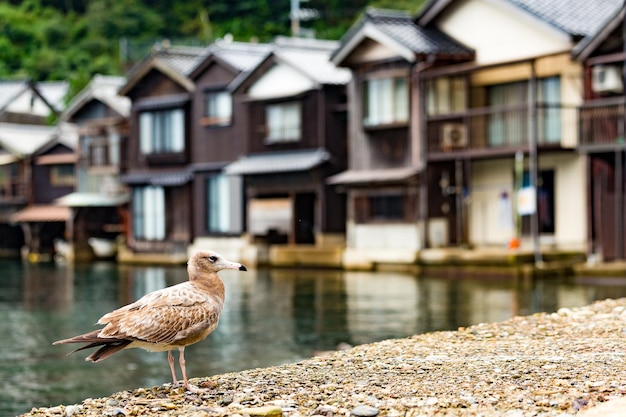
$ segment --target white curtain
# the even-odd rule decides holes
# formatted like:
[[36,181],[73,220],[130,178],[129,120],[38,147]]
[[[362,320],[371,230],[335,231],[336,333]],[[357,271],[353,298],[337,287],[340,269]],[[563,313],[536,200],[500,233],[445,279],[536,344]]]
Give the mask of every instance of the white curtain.
[[172,152],[180,152],[184,151],[184,139],[185,134],[184,117],[184,111],[181,109],[177,109],[170,111],[170,120],[169,127],[168,133],[171,138],[170,145],[168,150]]
[[152,136],[153,114],[149,112],[144,112],[140,114],[139,126],[140,146],[140,150],[142,154],[148,154],[152,152]]

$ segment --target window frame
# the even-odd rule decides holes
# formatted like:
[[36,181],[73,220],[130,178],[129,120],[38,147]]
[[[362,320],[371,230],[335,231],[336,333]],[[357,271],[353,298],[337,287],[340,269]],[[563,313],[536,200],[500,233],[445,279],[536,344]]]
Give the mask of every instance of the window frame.
[[[218,89],[206,89],[203,94],[203,116],[200,121],[202,125],[209,127],[223,127],[232,125],[233,115],[233,103],[232,94],[227,90],[223,88]],[[220,105],[220,96],[222,99],[227,98],[227,103]],[[224,114],[219,110],[228,108]]]
[[145,186],[133,187],[132,222],[132,232],[134,239],[141,241],[164,241],[167,237],[166,228],[167,220],[165,207],[166,203],[165,190],[163,186]]
[[[362,123],[365,128],[373,128],[391,126],[403,126],[408,125],[410,118],[410,85],[409,78],[405,75],[387,74],[364,79],[362,83]],[[380,102],[385,100],[385,104]]]
[[76,182],[75,167],[73,164],[56,164],[54,165],[50,165],[50,185],[57,187],[70,187],[75,186]]
[[[264,143],[270,145],[275,144],[296,143],[302,141],[302,124],[303,120],[302,113],[302,103],[299,101],[289,101],[287,102],[273,103],[265,105],[265,134]],[[295,120],[290,121],[286,119],[295,115]]]
[[139,131],[140,153],[144,155],[153,155],[179,153],[184,153],[186,148],[186,134],[187,129],[185,121],[185,109],[181,107],[172,107],[174,108],[154,109],[148,109],[140,111],[138,116],[139,120]]
[[[355,222],[359,224],[388,223],[403,223],[409,221],[409,197],[406,193],[400,192],[383,193],[366,194],[355,196],[354,201]],[[396,206],[395,208],[390,206],[389,203]]]

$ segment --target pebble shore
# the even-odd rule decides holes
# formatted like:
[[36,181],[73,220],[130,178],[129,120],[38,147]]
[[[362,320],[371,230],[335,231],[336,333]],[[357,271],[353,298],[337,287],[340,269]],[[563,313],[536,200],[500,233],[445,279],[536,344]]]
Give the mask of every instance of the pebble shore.
[[626,319],[626,299],[600,301],[588,306],[515,318],[499,323],[483,324],[448,332],[437,332],[365,345],[292,364],[191,380],[204,391],[193,393],[169,385],[119,392],[105,398],[87,399],[80,404],[33,409],[22,416],[85,416],[250,417],[352,416],[356,417],[391,416],[547,416],[592,415],[593,411],[618,403],[626,416]]

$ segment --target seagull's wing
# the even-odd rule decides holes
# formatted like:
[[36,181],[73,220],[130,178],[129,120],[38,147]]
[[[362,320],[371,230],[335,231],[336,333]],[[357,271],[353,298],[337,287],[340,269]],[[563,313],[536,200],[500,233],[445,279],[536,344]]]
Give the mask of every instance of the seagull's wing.
[[208,335],[207,329],[213,330],[217,325],[222,308],[222,303],[209,294],[203,293],[194,288],[190,283],[187,282],[150,293],[133,303],[104,315],[97,324],[107,324],[99,333],[99,337],[140,340],[156,344],[175,344],[204,331]]

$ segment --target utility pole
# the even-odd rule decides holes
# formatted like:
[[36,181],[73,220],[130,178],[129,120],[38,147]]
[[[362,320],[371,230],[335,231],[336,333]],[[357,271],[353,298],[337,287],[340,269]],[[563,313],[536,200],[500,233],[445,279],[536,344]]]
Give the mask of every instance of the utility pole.
[[528,101],[529,121],[528,125],[529,133],[529,166],[530,186],[533,190],[535,207],[530,219],[531,223],[531,234],[533,247],[535,266],[539,266],[543,263],[540,248],[538,210],[538,159],[537,144],[538,140],[537,123],[537,81],[535,64],[534,59],[531,63],[531,74],[529,82]]

